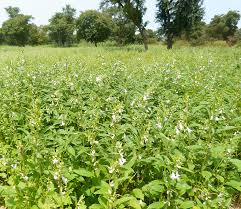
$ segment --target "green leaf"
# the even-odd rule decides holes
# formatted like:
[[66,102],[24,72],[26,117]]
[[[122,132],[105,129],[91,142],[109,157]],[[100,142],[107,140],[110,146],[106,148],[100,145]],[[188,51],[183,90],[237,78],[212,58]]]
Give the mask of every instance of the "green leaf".
[[163,184],[162,186],[163,182],[159,180],[155,180],[146,185],[142,187],[142,191],[145,193],[147,193],[151,195],[152,196],[157,196],[164,191],[164,187]]
[[107,208],[108,201],[106,201],[108,200],[103,197],[99,197],[98,200],[100,204],[101,205],[105,208]]
[[202,171],[201,173],[203,177],[207,180],[209,180],[212,176],[212,174],[210,172],[206,171]]
[[81,176],[86,177],[92,177],[95,175],[93,173],[83,168],[79,168],[81,169],[74,170],[75,173]]
[[162,202],[155,202],[151,204],[146,208],[149,209],[159,209],[164,207],[164,203]]
[[180,205],[180,207],[181,209],[185,209],[192,208],[194,206],[194,202],[192,201],[186,201],[184,202]]
[[144,195],[142,191],[143,190],[138,189],[134,189],[133,192],[134,196],[139,199],[144,200]]
[[117,206],[128,202],[134,198],[130,196],[128,197],[123,197],[119,199],[115,202],[115,206]]
[[104,209],[104,207],[99,204],[94,204],[90,206],[89,209]]
[[130,161],[127,162],[123,167],[126,169],[131,169],[136,162],[137,157],[135,153],[134,154]]
[[226,185],[230,186],[237,190],[241,192],[241,182],[236,181],[232,180],[231,181],[226,183]]
[[192,189],[192,187],[186,183],[177,183],[176,187],[177,189],[178,190],[179,190],[180,195],[182,195],[186,193],[186,191]]
[[71,146],[70,145],[67,149],[67,150],[69,153],[70,154],[73,156],[77,155],[76,154],[76,153],[73,147]]
[[241,160],[237,159],[231,159],[230,162],[238,168],[238,172],[241,172]]
[[129,205],[130,206],[134,208],[135,209],[141,209],[141,207],[139,203],[136,199],[132,199],[134,200],[130,200]]

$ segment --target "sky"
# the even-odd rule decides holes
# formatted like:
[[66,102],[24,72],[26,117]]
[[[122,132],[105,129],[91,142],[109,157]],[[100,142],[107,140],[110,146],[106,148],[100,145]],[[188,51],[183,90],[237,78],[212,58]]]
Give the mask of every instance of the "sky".
[[[98,9],[99,7],[100,0],[0,0],[0,25],[8,18],[4,8],[8,6],[15,6],[19,7],[22,13],[25,14],[32,15],[34,18],[33,22],[37,24],[37,25],[41,25],[48,24],[48,21],[55,12],[61,11],[61,8],[68,4],[75,8],[79,14],[80,11],[84,11],[90,9]],[[206,12],[205,21],[208,23],[215,14],[221,14],[225,13],[229,10],[237,10],[241,12],[241,0],[204,0],[204,4]],[[145,18],[149,23],[147,27],[151,29],[155,29],[159,26],[155,23],[155,19],[156,7],[155,9],[156,0],[146,0],[146,5],[148,9]],[[241,27],[241,20],[239,23],[239,27]]]

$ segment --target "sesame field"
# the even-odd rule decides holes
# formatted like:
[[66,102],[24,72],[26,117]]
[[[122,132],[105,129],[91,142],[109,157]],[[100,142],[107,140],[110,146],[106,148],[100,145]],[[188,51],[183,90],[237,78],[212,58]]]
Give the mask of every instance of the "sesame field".
[[131,46],[126,48],[104,47],[77,47],[67,48],[31,47],[21,48],[0,46],[0,207],[12,209],[155,209],[209,209],[238,207],[241,190],[241,48],[180,48],[167,51],[163,46],[151,46],[148,52],[143,52],[141,46]]

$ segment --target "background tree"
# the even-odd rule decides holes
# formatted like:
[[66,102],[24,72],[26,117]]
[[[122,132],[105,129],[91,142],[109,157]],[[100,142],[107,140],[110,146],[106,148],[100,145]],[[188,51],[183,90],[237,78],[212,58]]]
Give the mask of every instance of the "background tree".
[[9,19],[3,23],[2,27],[2,31],[4,38],[5,42],[10,45],[12,45],[25,46],[28,42],[28,41],[30,34],[31,23],[30,22],[32,18],[32,16],[20,14],[19,12],[20,12],[19,8],[13,7],[9,7],[5,9],[8,13],[9,17]]
[[30,35],[28,40],[28,44],[33,45],[41,45],[46,44],[48,43],[48,39],[47,30],[46,26],[40,26],[38,27],[37,25],[33,24],[31,24],[30,31]]
[[[158,41],[159,37],[158,39],[158,33],[155,31],[151,29],[147,29],[146,32],[147,43],[150,44],[154,44],[158,43],[159,39]],[[140,34],[136,34],[135,37],[135,41],[140,44],[141,42],[142,44],[142,38]]]
[[18,7],[12,7],[10,6],[6,8],[5,9],[8,14],[9,18],[13,18],[17,16],[18,14],[19,16],[20,10]]
[[138,29],[143,41],[144,46],[145,50],[148,50],[148,46],[146,34],[146,28],[147,22],[144,21],[144,16],[146,12],[146,8],[144,4],[145,2],[145,0],[103,0],[104,2],[108,2],[114,5],[116,5],[122,10],[125,15],[127,19],[131,20]]
[[227,14],[223,15],[215,15],[208,26],[207,30],[207,34],[208,34],[210,38],[221,40],[225,40],[227,41],[232,37],[233,37],[236,32],[238,29],[238,27],[237,26],[240,19],[240,14],[236,11],[229,11]]
[[0,29],[0,45],[4,43],[4,37],[3,32],[1,27]]
[[78,40],[83,39],[87,41],[95,44],[96,47],[99,42],[102,42],[108,39],[108,38],[111,34],[111,30],[112,24],[110,17],[104,13],[99,12],[95,10],[88,10],[88,11],[81,13],[78,19],[77,20],[77,36]]
[[161,25],[159,32],[162,34],[166,37],[167,43],[167,48],[170,49],[172,48],[173,42],[174,37],[180,36],[184,31],[188,34],[194,31],[196,26],[200,23],[202,19],[204,14],[204,10],[202,6],[203,4],[203,0],[158,0],[157,7],[157,13],[156,18],[157,20]]
[[51,40],[57,44],[59,46],[69,46],[73,43],[73,39],[75,28],[75,14],[76,10],[72,8],[71,7],[70,5],[66,5],[66,7],[62,9],[62,12],[56,13],[49,21],[49,34],[50,40]]
[[112,41],[113,40],[119,45],[133,44],[135,41],[135,37],[136,27],[132,21],[128,19],[121,8],[116,5],[111,4],[111,3],[106,1],[102,1],[100,6],[100,10],[110,16],[111,20],[112,18],[113,25],[111,37]]

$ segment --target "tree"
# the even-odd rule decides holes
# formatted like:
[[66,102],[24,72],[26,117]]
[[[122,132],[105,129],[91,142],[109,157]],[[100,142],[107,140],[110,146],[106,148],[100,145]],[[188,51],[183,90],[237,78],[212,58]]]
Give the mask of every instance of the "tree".
[[76,10],[72,8],[71,7],[70,5],[66,5],[66,7],[62,9],[62,12],[56,13],[49,21],[49,36],[51,40],[55,42],[58,46],[68,46],[72,44],[73,42],[73,36],[75,29],[75,14]]
[[9,18],[13,18],[17,16],[18,14],[19,16],[20,10],[18,7],[12,7],[10,6],[6,8],[5,9],[8,14]]
[[135,42],[135,37],[136,27],[131,20],[128,19],[122,10],[122,9],[115,5],[110,4],[109,2],[103,1],[102,1],[100,6],[100,10],[110,16],[111,20],[112,18],[113,25],[111,37],[118,45],[123,45],[130,44]]
[[229,38],[234,36],[234,35],[238,28],[237,25],[240,19],[240,14],[236,11],[229,11],[227,14],[223,15],[215,15],[208,26],[207,32],[209,36],[209,37],[220,40],[224,40],[228,41]]
[[88,10],[88,11],[81,13],[78,19],[77,20],[77,36],[78,40],[83,39],[87,41],[95,44],[96,47],[99,42],[102,42],[108,39],[108,38],[111,34],[111,29],[112,25],[111,24],[111,20],[108,15],[105,14],[94,10]]
[[4,43],[4,35],[2,29],[0,27],[0,45]]
[[6,43],[12,45],[24,46],[28,43],[28,39],[30,34],[30,28],[31,26],[30,21],[32,18],[32,16],[27,15],[19,14],[20,11],[19,8],[12,7],[8,7],[9,8],[6,8],[7,13],[8,11],[9,19],[3,23],[2,28],[2,32]]
[[145,0],[105,0],[103,1],[108,2],[112,4],[112,5],[116,5],[120,8],[121,8],[127,19],[131,20],[138,29],[140,34],[141,35],[145,50],[148,50],[148,46],[146,34],[146,28],[147,22],[144,21],[144,16],[146,12],[146,8],[144,4],[145,4]]
[[[147,43],[150,44],[155,44],[159,41],[158,40],[157,32],[152,30],[153,29],[147,29],[146,31]],[[140,34],[136,34],[135,37],[137,43],[142,43],[142,38]]]
[[31,24],[30,31],[29,39],[28,40],[28,44],[33,45],[38,45],[47,44],[48,42],[48,37],[47,33],[46,26],[40,26],[38,27],[37,25],[33,24]]
[[162,34],[166,37],[167,43],[167,49],[171,49],[173,45],[173,41],[174,37],[179,36],[185,31],[187,33],[192,33],[195,28],[201,21],[203,17],[204,13],[204,10],[202,6],[203,4],[203,0],[158,0],[157,7],[158,11],[156,17],[157,20],[161,25],[159,32]]

